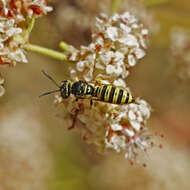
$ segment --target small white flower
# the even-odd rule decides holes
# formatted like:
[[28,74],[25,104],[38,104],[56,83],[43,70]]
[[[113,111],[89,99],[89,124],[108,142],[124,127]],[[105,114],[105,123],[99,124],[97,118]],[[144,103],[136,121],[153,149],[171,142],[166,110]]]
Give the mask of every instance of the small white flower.
[[113,15],[112,18],[113,21],[117,22],[117,21],[120,17],[120,15],[116,13],[116,14]]
[[43,13],[43,14],[47,14],[47,12],[50,12],[54,9],[52,7],[48,6],[46,6],[46,1],[44,0],[34,0],[30,2],[29,1],[28,6],[32,5],[36,5],[40,7]]
[[4,87],[0,85],[0,97],[4,95],[5,93],[5,88]]
[[134,49],[134,53],[135,53],[137,59],[140,59],[144,57],[145,55],[145,51],[139,48],[135,48],[137,49]]
[[[103,46],[104,44],[104,39],[101,37],[99,37],[97,38],[95,43],[98,45],[99,45]],[[96,34],[92,34],[92,39],[93,37],[93,36]]]
[[135,120],[136,118],[136,117],[135,113],[131,110],[129,110],[128,115],[129,119],[131,120]]
[[126,134],[130,137],[134,136],[135,134],[133,130],[125,129]]
[[91,70],[87,72],[84,77],[84,80],[88,82],[92,81],[93,74],[93,70]]
[[105,67],[101,62],[97,62],[99,63],[96,63],[95,67],[98,69],[103,70],[105,69]]
[[14,52],[10,52],[8,56],[9,58],[16,61],[16,62],[20,62],[27,63],[27,60],[25,55],[22,49],[18,49]]
[[136,60],[134,56],[130,54],[128,56],[128,64],[132,67],[136,65]]
[[139,131],[141,127],[141,124],[137,121],[130,121],[131,126],[137,131]]
[[102,63],[106,65],[110,65],[109,64],[111,60],[113,56],[114,58],[114,52],[110,51],[104,51],[100,56],[100,63]]
[[116,123],[111,125],[111,129],[114,131],[118,131],[122,130],[122,126]]
[[128,153],[129,151],[126,153],[125,153],[124,157],[127,159],[129,159],[131,155]]
[[77,50],[76,50],[72,52],[71,57],[69,57],[69,60],[72,61],[76,61],[77,60],[78,52]]
[[6,31],[7,36],[10,37],[14,35],[22,33],[22,29],[20,28],[10,28],[10,29]]
[[107,80],[101,80],[101,84],[109,85],[111,83]]
[[123,61],[124,57],[123,53],[121,53],[117,51],[114,53],[114,61],[118,63],[116,64],[123,65]]
[[120,76],[122,74],[123,70],[124,69],[120,66],[116,66],[115,68],[114,66],[114,73],[118,76]]
[[114,69],[115,69],[113,65],[107,65],[106,68],[106,72],[107,74],[111,74],[114,73]]
[[132,29],[130,29],[132,28],[122,23],[120,23],[120,28],[127,33],[130,33]]
[[139,47],[139,44],[136,37],[133,35],[128,34],[125,38],[126,42],[125,44],[130,47]]
[[128,105],[128,108],[134,111],[135,112],[139,111],[138,110],[138,106],[136,104],[132,103]]
[[106,147],[111,148],[112,148],[117,152],[119,152],[126,147],[126,142],[125,144],[126,138],[125,136],[121,136],[113,135],[109,141],[108,142],[106,138],[105,144],[106,142]]
[[151,109],[149,109],[145,106],[141,106],[141,108],[140,109],[143,116],[148,119],[149,117],[150,119],[150,113],[151,115],[150,110]]
[[147,29],[142,29],[141,33],[143,34],[141,35],[148,35],[148,33],[149,33]]
[[140,28],[139,27],[139,25],[135,23],[131,25],[131,28],[136,29]]
[[143,36],[140,35],[139,38],[140,45],[145,49],[147,48],[147,45],[145,39],[144,40]]
[[116,80],[112,83],[116,86],[121,87],[126,87],[126,84],[124,80],[120,78]]
[[76,67],[78,71],[82,72],[84,69],[85,65],[85,61],[80,61],[78,62]]
[[[143,118],[140,113],[139,113],[137,117],[137,121],[140,123],[144,121]],[[148,119],[147,117],[146,119]],[[138,113],[138,112],[137,111],[137,113]]]
[[126,71],[124,70],[121,75],[123,79],[127,78],[130,74],[130,73],[127,69]]
[[108,27],[106,31],[106,37],[107,37],[114,41],[117,39],[118,35],[118,29],[115,27]]
[[130,24],[135,23],[138,21],[136,17],[132,15],[128,12],[126,12],[122,14],[121,17],[123,19],[130,23]]

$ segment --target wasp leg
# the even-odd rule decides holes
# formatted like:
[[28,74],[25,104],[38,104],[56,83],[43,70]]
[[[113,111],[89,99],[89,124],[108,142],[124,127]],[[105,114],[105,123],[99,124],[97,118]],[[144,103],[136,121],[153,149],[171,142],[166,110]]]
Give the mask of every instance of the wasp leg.
[[90,106],[94,105],[93,104],[93,100],[91,98],[90,100]]
[[67,130],[70,130],[74,128],[75,126],[75,121],[73,121],[71,126],[67,128],[69,129]]
[[[87,99],[88,98],[81,97],[77,97],[75,100],[76,102],[80,99],[85,100],[83,99]],[[95,99],[90,99],[90,106],[94,105],[93,104],[93,100]]]
[[71,126],[67,128],[69,129],[67,130],[70,130],[74,128],[77,120],[78,112],[79,114],[79,109],[77,109],[72,117],[73,121]]
[[102,78],[98,77],[95,79],[95,85],[101,85],[102,83],[101,84]]

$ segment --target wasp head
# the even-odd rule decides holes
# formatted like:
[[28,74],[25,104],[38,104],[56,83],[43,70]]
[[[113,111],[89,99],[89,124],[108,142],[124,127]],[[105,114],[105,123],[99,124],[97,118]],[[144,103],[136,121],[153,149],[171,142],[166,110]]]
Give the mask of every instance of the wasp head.
[[65,80],[61,83],[63,84],[60,86],[61,97],[64,99],[68,98],[70,96],[71,88],[72,84],[71,81],[67,80]]

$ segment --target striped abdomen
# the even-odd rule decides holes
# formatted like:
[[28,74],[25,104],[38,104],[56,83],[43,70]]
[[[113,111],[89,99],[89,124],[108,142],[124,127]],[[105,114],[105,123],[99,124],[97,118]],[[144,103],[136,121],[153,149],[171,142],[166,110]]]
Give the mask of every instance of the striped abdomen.
[[119,87],[115,87],[111,85],[103,85],[95,87],[95,90],[93,96],[97,98],[97,99],[102,101],[111,103],[116,104],[127,104],[132,102],[133,100],[132,95],[126,90]]

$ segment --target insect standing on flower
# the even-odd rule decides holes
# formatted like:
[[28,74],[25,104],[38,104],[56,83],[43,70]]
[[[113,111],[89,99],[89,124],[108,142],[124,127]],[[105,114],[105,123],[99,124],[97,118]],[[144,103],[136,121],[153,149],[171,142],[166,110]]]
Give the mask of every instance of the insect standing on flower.
[[135,100],[132,96],[130,92],[127,91],[127,90],[120,87],[116,87],[110,84],[110,85],[101,84],[97,85],[94,85],[81,80],[76,80],[78,81],[73,82],[69,80],[64,80],[61,85],[58,85],[56,81],[49,75],[44,71],[42,71],[43,74],[52,81],[54,82],[54,83],[59,89],[41,94],[40,97],[47,95],[52,93],[59,92],[61,93],[61,97],[64,99],[68,98],[71,94],[75,96],[76,97],[76,101],[79,99],[90,99],[91,104],[92,106],[93,101],[100,101],[115,104],[120,104],[120,105],[124,104],[128,104],[134,102]]

